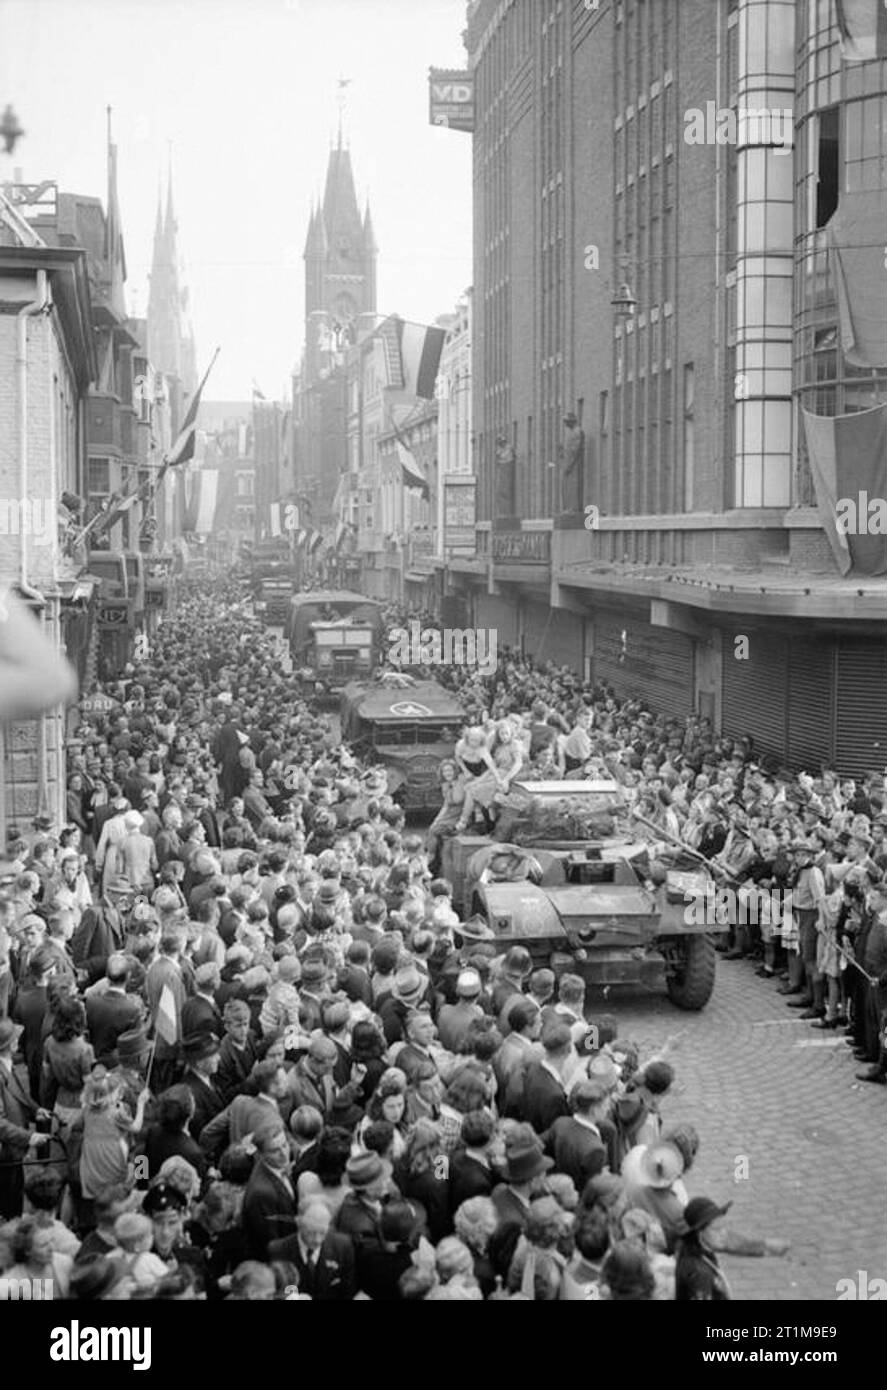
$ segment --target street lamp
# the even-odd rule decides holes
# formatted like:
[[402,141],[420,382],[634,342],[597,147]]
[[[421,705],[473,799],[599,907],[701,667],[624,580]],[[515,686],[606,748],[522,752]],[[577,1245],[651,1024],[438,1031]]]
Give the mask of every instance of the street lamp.
[[628,283],[624,281],[620,286],[616,296],[610,301],[617,319],[624,321],[634,317],[637,306],[637,300],[633,294]]

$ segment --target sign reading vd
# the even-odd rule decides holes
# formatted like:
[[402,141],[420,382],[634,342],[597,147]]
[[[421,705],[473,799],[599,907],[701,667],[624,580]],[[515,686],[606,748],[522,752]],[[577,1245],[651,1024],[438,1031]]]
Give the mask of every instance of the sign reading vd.
[[432,69],[429,74],[430,88],[430,121],[432,125],[444,126],[452,129],[473,133],[475,124],[474,74],[465,70]]

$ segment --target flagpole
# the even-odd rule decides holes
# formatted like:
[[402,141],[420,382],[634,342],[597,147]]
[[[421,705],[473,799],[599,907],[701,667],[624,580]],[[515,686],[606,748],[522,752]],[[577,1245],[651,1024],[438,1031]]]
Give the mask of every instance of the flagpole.
[[152,1041],[151,1050],[145,1081],[145,1088],[150,1090],[150,1080],[156,1051],[157,1035],[155,1030],[155,1035]]
[[[145,501],[146,506],[152,505],[158,489],[171,465],[168,453],[162,455],[161,464],[154,479],[151,491]],[[202,392],[221,349],[217,347],[214,352],[193,399],[201,400]],[[176,440],[171,443],[171,449],[178,440],[178,436]]]

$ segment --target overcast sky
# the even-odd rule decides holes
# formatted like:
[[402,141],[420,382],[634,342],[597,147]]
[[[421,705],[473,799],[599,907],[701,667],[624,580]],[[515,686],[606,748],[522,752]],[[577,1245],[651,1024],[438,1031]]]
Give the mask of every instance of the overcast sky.
[[11,101],[26,132],[12,159],[0,153],[0,180],[20,168],[26,181],[56,180],[62,190],[105,197],[105,108],[110,103],[119,162],[119,192],[128,268],[129,310],[144,315],[159,178],[165,174],[171,140],[179,246],[191,295],[199,369],[217,344],[222,350],[206,393],[213,400],[248,400],[253,377],[268,397],[280,396],[302,351],[304,308],[304,245],[311,200],[322,190],[328,154],[337,121],[336,79],[351,78],[346,126],[361,204],[369,192],[379,247],[378,309],[426,322],[451,309],[471,280],[471,136],[428,125],[428,66],[464,67],[465,0],[0,0],[0,107]]

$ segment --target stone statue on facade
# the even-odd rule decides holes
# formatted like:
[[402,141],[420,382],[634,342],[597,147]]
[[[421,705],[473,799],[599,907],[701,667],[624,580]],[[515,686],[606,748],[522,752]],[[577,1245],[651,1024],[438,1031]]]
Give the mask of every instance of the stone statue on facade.
[[516,452],[506,435],[500,434],[496,441],[494,496],[494,519],[514,517],[516,510]]
[[561,453],[562,461],[560,485],[560,507],[562,512],[569,513],[582,512],[584,503],[585,443],[585,434],[576,415],[571,413],[564,418],[565,434]]

